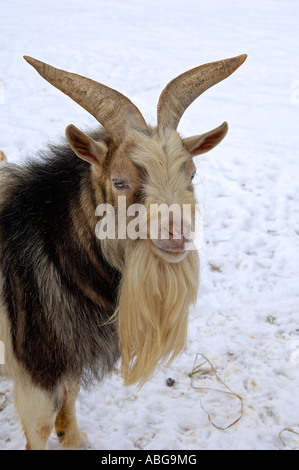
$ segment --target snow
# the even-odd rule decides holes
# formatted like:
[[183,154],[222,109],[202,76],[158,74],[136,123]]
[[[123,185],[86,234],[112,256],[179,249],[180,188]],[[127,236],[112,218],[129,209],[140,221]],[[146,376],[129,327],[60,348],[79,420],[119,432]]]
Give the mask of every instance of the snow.
[[[11,161],[22,162],[28,153],[37,153],[47,141],[59,138],[68,124],[73,123],[83,129],[94,126],[96,121],[77,105],[47,83],[21,58],[30,55],[60,68],[85,75],[123,92],[137,105],[150,123],[156,123],[156,105],[160,92],[168,81],[189,68],[211,61],[246,53],[249,59],[231,77],[211,89],[190,106],[181,120],[179,130],[184,137],[212,129],[227,119],[230,127],[227,137],[214,151],[197,159],[196,192],[204,207],[204,238],[201,253],[201,285],[196,306],[191,312],[187,348],[169,367],[164,367],[139,391],[134,387],[124,387],[118,372],[90,391],[81,391],[77,405],[79,426],[86,432],[92,449],[148,450],[227,449],[287,449],[299,446],[298,389],[299,385],[299,130],[299,64],[297,59],[299,46],[299,4],[297,0],[228,1],[214,0],[125,0],[55,0],[33,1],[12,0],[1,3],[0,82],[0,112],[1,128],[0,147]],[[240,411],[240,402],[228,394],[199,390],[193,387],[189,376],[197,354],[206,355],[227,387],[242,398],[243,412],[238,422],[224,430],[217,429],[209,420],[206,410],[210,412],[213,423],[225,427],[234,422]],[[24,449],[25,440],[14,410],[11,382],[0,378],[0,449]],[[196,386],[228,391],[210,370],[195,376]],[[48,449],[59,449],[54,434],[49,441]],[[169,376],[176,381],[171,388],[164,383]]]

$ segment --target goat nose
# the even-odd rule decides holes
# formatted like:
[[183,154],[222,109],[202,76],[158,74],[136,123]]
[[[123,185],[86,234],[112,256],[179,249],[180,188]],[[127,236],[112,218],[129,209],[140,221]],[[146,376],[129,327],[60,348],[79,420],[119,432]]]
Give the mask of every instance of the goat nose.
[[181,243],[184,243],[186,240],[183,234],[179,231],[169,231],[169,239],[172,243],[177,245]]
[[188,240],[190,236],[190,224],[183,220],[175,224],[170,224],[169,229],[169,238],[172,239],[184,241]]

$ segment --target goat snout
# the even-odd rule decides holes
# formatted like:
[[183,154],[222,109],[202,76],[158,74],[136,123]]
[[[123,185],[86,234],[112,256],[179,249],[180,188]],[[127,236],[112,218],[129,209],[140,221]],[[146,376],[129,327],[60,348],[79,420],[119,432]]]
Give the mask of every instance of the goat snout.
[[181,253],[185,251],[185,241],[187,241],[183,238],[178,240],[177,239],[165,240],[160,240],[156,242],[156,245],[161,249],[165,251],[167,251],[175,253]]
[[185,252],[186,248],[186,244],[191,238],[191,227],[189,222],[182,219],[178,221],[173,221],[169,224],[161,224],[160,229],[159,238],[151,240],[159,249],[172,254],[181,254]]

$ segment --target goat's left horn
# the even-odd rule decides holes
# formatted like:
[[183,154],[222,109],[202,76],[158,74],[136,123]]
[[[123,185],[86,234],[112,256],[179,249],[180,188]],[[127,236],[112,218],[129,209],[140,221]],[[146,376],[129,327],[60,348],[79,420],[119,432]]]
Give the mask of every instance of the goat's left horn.
[[189,105],[198,97],[209,88],[219,82],[231,75],[246,59],[248,55],[244,54],[239,56],[202,65],[192,69],[180,75],[169,83],[162,92],[159,99],[157,117],[158,115],[158,128],[161,129],[169,128],[176,129],[183,114]]
[[73,99],[77,103],[95,117],[110,134],[116,144],[120,144],[124,138],[128,130],[132,128],[141,131],[148,132],[148,128],[142,115],[136,106],[126,97],[119,92],[102,84],[83,76],[72,73],[59,69],[30,57],[24,56],[25,60],[36,69],[39,74],[51,84]]

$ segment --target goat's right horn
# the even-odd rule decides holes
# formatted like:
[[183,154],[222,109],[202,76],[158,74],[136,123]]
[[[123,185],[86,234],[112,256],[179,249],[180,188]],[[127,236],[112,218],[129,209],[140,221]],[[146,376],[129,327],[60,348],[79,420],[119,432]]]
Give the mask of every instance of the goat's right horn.
[[192,69],[180,75],[169,83],[161,93],[158,104],[158,128],[161,129],[169,128],[176,129],[183,114],[187,108],[195,99],[212,86],[226,78],[234,72],[245,60],[248,55],[244,54],[239,56],[202,65]]
[[59,69],[30,57],[24,56],[25,60],[36,69],[39,74],[51,84],[73,99],[76,102],[94,116],[110,134],[116,144],[120,144],[124,138],[128,130],[132,128],[141,131],[148,132],[148,128],[142,115],[136,106],[126,97],[119,92],[102,84],[83,76],[72,73]]

